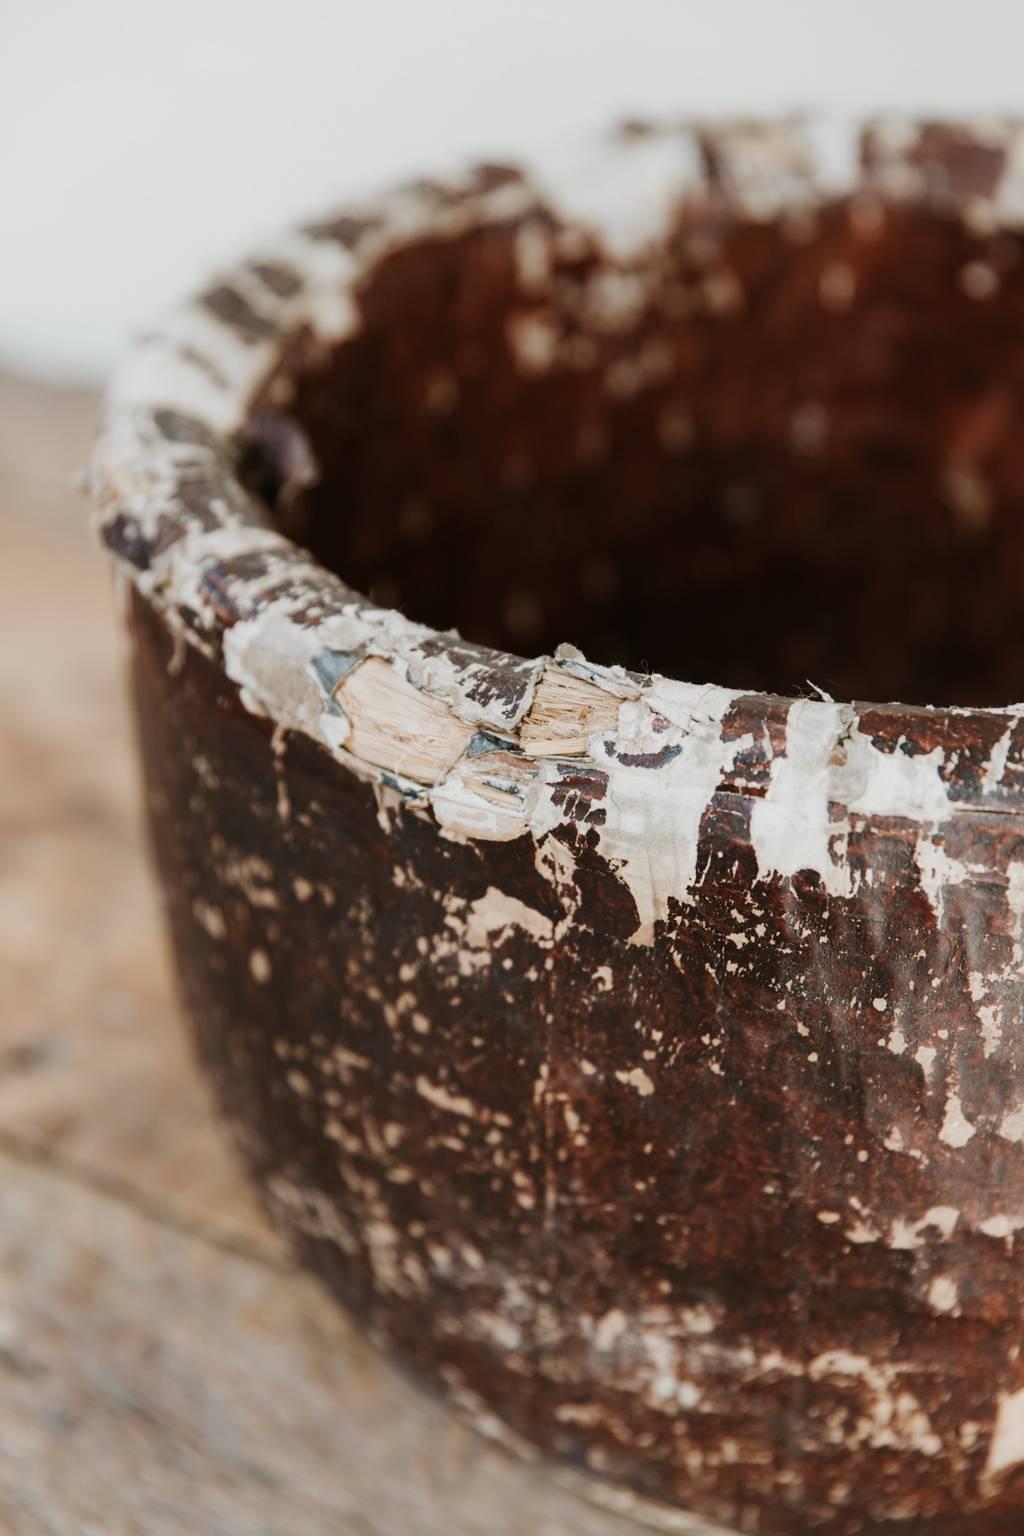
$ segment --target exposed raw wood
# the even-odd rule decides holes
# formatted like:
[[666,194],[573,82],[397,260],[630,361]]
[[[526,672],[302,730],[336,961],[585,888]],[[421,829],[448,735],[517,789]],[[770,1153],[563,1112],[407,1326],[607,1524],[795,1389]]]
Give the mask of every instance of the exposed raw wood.
[[590,737],[595,731],[614,728],[618,718],[619,700],[606,691],[564,670],[548,666],[537,684],[531,709],[522,726],[521,739],[524,751],[531,756],[562,755],[577,755],[587,752]]
[[423,784],[436,784],[464,751],[472,735],[472,729],[458,721],[444,704],[426,695],[405,680],[389,662],[371,656],[350,672],[334,694],[351,722],[351,733],[346,743],[354,755],[373,765]]

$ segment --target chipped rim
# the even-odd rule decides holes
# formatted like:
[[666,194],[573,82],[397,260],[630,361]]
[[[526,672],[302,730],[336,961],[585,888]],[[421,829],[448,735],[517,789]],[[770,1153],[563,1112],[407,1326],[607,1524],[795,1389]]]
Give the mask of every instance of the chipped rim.
[[[355,773],[397,792],[413,808],[431,811],[448,836],[505,838],[551,826],[552,806],[536,793],[547,766],[564,757],[606,767],[610,743],[648,733],[654,716],[697,743],[687,763],[711,794],[723,771],[700,747],[738,703],[752,719],[771,705],[788,707],[790,741],[776,799],[813,797],[826,820],[793,854],[770,848],[768,862],[784,874],[815,867],[830,889],[844,889],[829,848],[837,802],[872,814],[934,819],[939,813],[930,752],[893,769],[862,754],[857,775],[835,761],[859,713],[852,705],[728,690],[593,664],[569,644],[550,657],[521,658],[443,634],[368,601],[273,527],[267,510],[236,478],[232,443],[252,400],[287,350],[302,342],[329,349],[358,328],[357,286],[384,255],[423,236],[454,237],[470,229],[542,212],[597,234],[612,257],[627,261],[658,238],[682,200],[712,193],[729,211],[764,220],[854,194],[954,211],[976,233],[1024,226],[1024,120],[1007,118],[942,123],[812,116],[792,119],[630,126],[520,168],[475,164],[440,182],[418,182],[295,229],[240,262],[141,337],[115,377],[88,477],[102,537],[121,571],[164,617],[180,642],[198,648],[228,672],[249,708],[283,730],[302,730]],[[983,191],[927,151],[937,132],[997,165]],[[498,749],[523,755],[533,784],[484,789],[472,761]],[[1019,718],[1024,708],[888,706],[912,725],[941,715]],[[360,689],[358,731],[345,706],[346,679],[374,657],[394,687]],[[539,730],[534,714],[541,689],[556,691],[555,725]],[[648,829],[634,823],[615,849],[625,859]],[[1000,787],[991,774],[969,809],[988,803]],[[428,746],[426,763],[412,761],[408,748],[414,734]],[[688,874],[667,866],[659,878],[670,886]]]

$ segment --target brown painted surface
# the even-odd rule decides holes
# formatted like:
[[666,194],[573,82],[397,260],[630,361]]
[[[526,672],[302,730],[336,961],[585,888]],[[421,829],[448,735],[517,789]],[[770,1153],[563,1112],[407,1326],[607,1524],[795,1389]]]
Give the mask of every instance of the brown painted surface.
[[[998,971],[1012,947],[999,898],[1001,866],[1022,848],[1015,817],[971,815],[950,854],[985,867],[938,924],[909,883],[908,840],[895,824],[861,839],[857,856],[873,867],[878,896],[827,900],[814,879],[759,883],[745,836],[749,802],[725,790],[703,820],[700,866],[712,870],[691,907],[678,906],[647,950],[628,946],[637,913],[586,832],[596,800],[576,789],[575,828],[555,834],[545,852],[553,863],[571,849],[579,872],[571,893],[538,873],[531,839],[481,848],[442,842],[418,816],[396,812],[382,825],[374,795],[297,735],[275,754],[269,726],[248,715],[214,667],[192,652],[168,689],[169,640],[142,604],[135,603],[136,687],[156,838],[180,967],[201,1050],[268,1203],[316,1271],[430,1378],[492,1404],[522,1436],[643,1492],[754,1530],[896,1531],[908,1499],[943,1532],[978,1501],[995,1393],[1020,1386],[1015,1360],[1024,1300],[1014,1242],[979,1230],[986,1218],[1024,1203],[1021,1151],[996,1133],[1024,1089],[1020,1062],[985,1057],[967,988],[971,970]],[[946,1100],[914,1055],[946,1031],[938,1075],[958,1072],[969,1145],[940,1143]],[[496,920],[470,948],[456,917],[500,891]],[[875,1000],[896,999],[905,1046],[897,1054]],[[1015,1478],[986,1507],[1020,1510]],[[845,1510],[832,1508],[831,1490],[857,1476]],[[893,1224],[918,1211],[913,1231]]]
[[[810,195],[751,219],[730,132],[697,135],[704,179],[632,265],[582,235],[510,178],[458,190],[418,185],[427,233],[386,244],[390,212],[324,221],[307,237],[355,253],[352,325],[329,341],[297,299],[269,333],[240,276],[214,293],[229,382],[205,412],[152,401],[104,442],[96,478],[108,544],[131,575],[130,634],[150,812],[178,964],[200,1051],[263,1196],[310,1266],[421,1375],[516,1436],[658,1506],[767,1536],[1013,1533],[1024,1517],[1024,1291],[1016,1245],[1024,1224],[1022,716],[1018,640],[1021,446],[1015,417],[1020,221],[1008,202],[1020,131],[930,127],[900,138],[868,130],[853,196]],[[669,681],[657,666],[737,684],[958,700],[971,707],[844,703]],[[523,234],[544,248],[542,299],[526,291]],[[515,316],[532,304],[556,339],[519,336]],[[467,630],[466,640],[412,623],[388,604]],[[522,660],[513,651],[528,630],[554,655]],[[792,149],[788,131],[766,141],[776,172]]]

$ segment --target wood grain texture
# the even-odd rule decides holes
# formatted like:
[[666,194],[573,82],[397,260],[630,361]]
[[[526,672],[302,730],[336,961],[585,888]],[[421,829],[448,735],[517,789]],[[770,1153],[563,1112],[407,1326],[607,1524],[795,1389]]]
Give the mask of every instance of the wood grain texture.
[[634,1524],[591,1508],[537,1467],[513,1462],[396,1374],[312,1282],[293,1271],[228,1155],[177,1021],[156,905],[141,848],[135,781],[107,574],[92,546],[70,475],[86,456],[96,405],[88,394],[41,388],[0,375],[0,595],[4,639],[0,658],[0,974],[5,980],[0,1022],[0,1530],[13,1536],[207,1536],[484,1536],[625,1536]]

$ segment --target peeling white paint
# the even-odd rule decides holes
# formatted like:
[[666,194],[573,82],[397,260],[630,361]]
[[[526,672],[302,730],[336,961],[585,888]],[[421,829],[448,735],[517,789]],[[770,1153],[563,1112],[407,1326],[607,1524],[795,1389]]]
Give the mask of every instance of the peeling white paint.
[[475,1119],[479,1113],[475,1103],[464,1095],[455,1093],[421,1075],[416,1080],[416,1092],[436,1107],[448,1113],[468,1119]]
[[620,1083],[634,1088],[641,1097],[651,1097],[655,1091],[654,1084],[649,1075],[641,1068],[637,1067],[624,1071],[616,1071],[615,1076]]
[[265,984],[271,979],[272,969],[270,958],[266,951],[261,948],[257,948],[250,952],[249,961],[249,967],[253,980],[260,984]]
[[1005,1214],[995,1214],[979,1223],[978,1230],[985,1235],[997,1239],[1005,1239],[1014,1237],[1024,1226],[1024,1214],[1009,1215]]
[[1024,1462],[1024,1388],[1013,1392],[1001,1394],[998,1400],[995,1425],[990,1443],[985,1472],[988,1479],[995,1478]]
[[939,1139],[951,1147],[959,1149],[965,1146],[976,1134],[976,1128],[965,1116],[959,1095],[952,1092],[947,1099],[944,1121],[939,1133]]
[[492,886],[476,901],[470,904],[463,915],[461,929],[465,941],[473,948],[488,948],[492,937],[511,927],[518,927],[544,943],[550,943],[554,936],[554,925],[551,919],[515,897],[504,894]]
[[720,782],[734,761],[738,743],[721,741],[719,724],[736,696],[726,690],[678,685],[665,686],[657,706],[678,727],[678,736],[669,743],[679,747],[678,754],[661,769],[632,766],[609,759],[602,745],[617,739],[599,734],[591,744],[591,755],[608,770],[607,821],[601,833],[601,851],[617,864],[637,903],[640,922],[631,942],[650,943],[656,922],[666,917],[671,898],[684,902],[696,879],[701,821]]
[[935,1311],[944,1313],[953,1311],[958,1307],[959,1293],[957,1283],[949,1276],[936,1276],[929,1285],[928,1298],[929,1304]]
[[543,201],[568,222],[577,223],[596,233],[607,247],[621,257],[633,256],[663,235],[675,204],[688,191],[697,192],[705,181],[699,151],[692,134],[677,130],[644,137],[608,139],[596,144],[591,139],[536,159],[529,169]]
[[787,717],[785,755],[775,760],[767,795],[753,803],[749,832],[761,875],[793,875],[806,869],[818,873],[828,893],[845,897],[851,893],[850,871],[834,850],[834,840],[843,828],[832,822],[831,809],[836,792],[834,759],[840,738],[852,729],[853,711],[848,707],[813,699],[799,699],[790,705]]
[[1017,1109],[1010,1111],[1004,1116],[998,1128],[998,1134],[1004,1139],[1011,1142],[1018,1143],[1024,1140],[1024,1104]]

